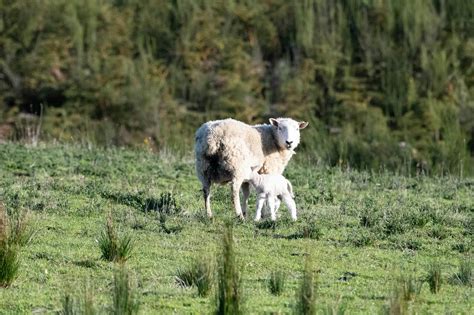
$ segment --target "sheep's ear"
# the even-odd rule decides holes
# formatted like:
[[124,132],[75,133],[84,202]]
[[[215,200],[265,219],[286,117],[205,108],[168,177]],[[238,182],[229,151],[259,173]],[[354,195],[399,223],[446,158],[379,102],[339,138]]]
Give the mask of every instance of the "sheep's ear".
[[309,123],[307,122],[301,121],[303,122],[299,122],[299,129],[303,129],[307,127]]
[[277,119],[271,118],[269,120],[270,124],[276,127],[278,127],[278,123],[279,124]]

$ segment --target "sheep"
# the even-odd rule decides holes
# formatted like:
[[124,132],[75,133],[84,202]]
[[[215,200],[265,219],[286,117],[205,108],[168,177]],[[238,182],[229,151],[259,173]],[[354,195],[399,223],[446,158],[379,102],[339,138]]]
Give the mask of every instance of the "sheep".
[[[282,174],[300,141],[300,129],[304,129],[308,125],[307,121],[298,122],[290,118],[269,118],[270,125],[264,124],[251,126],[242,122],[230,118],[228,119],[205,122],[196,132],[195,141],[195,154],[197,175],[202,185],[205,207],[208,217],[212,217],[210,202],[211,185],[215,183],[222,184],[231,183],[232,199],[237,217],[243,219],[246,214],[250,190],[248,181],[252,173],[252,169],[256,167],[260,174]],[[240,203],[239,192],[242,187],[243,195],[243,208]]]
[[290,212],[292,220],[297,221],[297,214],[296,205],[294,199],[293,189],[291,184],[283,175],[277,174],[259,174],[255,171],[253,171],[249,183],[257,190],[257,203],[255,221],[259,221],[261,218],[261,211],[266,200],[270,209],[272,222],[276,220],[276,213],[280,205],[281,200],[286,204]]

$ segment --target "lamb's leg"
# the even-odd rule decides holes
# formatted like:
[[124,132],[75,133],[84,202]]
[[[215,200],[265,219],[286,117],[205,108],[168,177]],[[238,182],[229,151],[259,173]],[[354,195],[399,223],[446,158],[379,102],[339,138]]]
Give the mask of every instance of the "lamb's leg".
[[211,184],[209,183],[204,183],[203,186],[203,192],[205,204],[205,208],[208,216],[210,218],[212,218],[213,214],[212,213],[210,204],[210,200]]
[[233,203],[235,208],[236,216],[243,220],[244,219],[240,203],[240,198],[239,194],[241,186],[243,181],[241,180],[234,179],[232,183],[232,187]]
[[276,197],[275,200],[275,213],[278,214],[279,206],[280,208],[281,201],[279,197]]
[[282,195],[283,202],[285,203],[289,210],[291,215],[292,220],[295,221],[297,220],[297,211],[295,202],[292,197],[288,194],[284,194],[286,195]]
[[257,203],[256,214],[255,221],[259,221],[261,218],[261,211],[264,205],[265,201],[265,194],[259,194],[257,197]]
[[242,211],[244,216],[248,215],[247,214],[248,205],[248,201],[250,193],[250,185],[248,182],[244,182],[241,187],[243,195],[243,204]]
[[271,214],[271,220],[274,221],[276,220],[275,203],[275,197],[273,196],[269,196],[267,199]]

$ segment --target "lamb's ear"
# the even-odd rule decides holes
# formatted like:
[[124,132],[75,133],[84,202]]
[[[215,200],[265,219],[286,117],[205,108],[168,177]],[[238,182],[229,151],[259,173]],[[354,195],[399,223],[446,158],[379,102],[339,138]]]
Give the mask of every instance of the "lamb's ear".
[[277,119],[271,118],[269,120],[270,124],[276,127],[278,127],[278,123],[279,124]]
[[307,127],[309,123],[307,122],[301,121],[303,122],[299,122],[299,129],[303,129]]

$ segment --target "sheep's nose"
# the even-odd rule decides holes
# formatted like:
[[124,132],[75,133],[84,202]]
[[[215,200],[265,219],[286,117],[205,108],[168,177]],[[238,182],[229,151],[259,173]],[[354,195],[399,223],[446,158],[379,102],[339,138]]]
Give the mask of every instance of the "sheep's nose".
[[286,144],[291,145],[293,142],[294,141],[286,141]]

